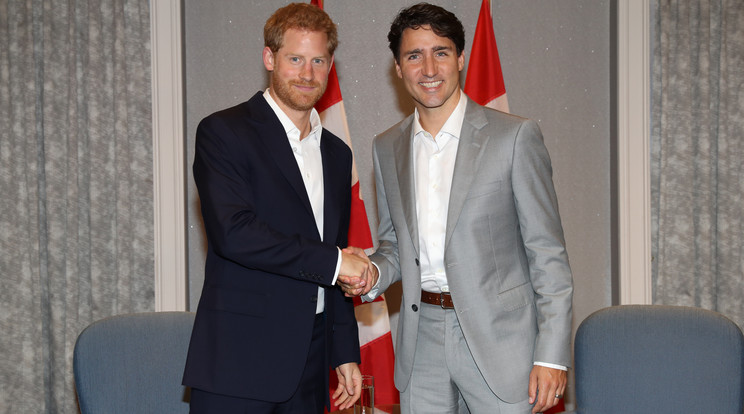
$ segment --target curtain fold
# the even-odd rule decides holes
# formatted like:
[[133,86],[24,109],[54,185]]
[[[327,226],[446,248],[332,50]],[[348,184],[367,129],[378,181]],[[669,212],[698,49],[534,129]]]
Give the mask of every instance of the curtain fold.
[[0,337],[0,411],[8,413],[77,413],[72,370],[72,353],[78,333],[91,322],[115,314],[154,310],[153,213],[149,2],[145,0],[116,0],[102,1],[0,0],[0,195],[0,326],[3,333]]
[[740,0],[703,0],[681,1],[660,0],[655,3],[654,46],[652,77],[652,136],[651,153],[652,231],[654,303],[695,306],[720,311],[744,328],[744,303],[741,299],[744,289],[744,168],[744,14],[744,3]]

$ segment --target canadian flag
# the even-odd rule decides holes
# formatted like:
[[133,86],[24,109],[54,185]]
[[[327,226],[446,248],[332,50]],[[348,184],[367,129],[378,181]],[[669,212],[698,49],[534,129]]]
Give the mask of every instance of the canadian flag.
[[509,112],[507,97],[497,46],[493,29],[493,25],[490,8],[490,0],[483,0],[479,14],[474,36],[464,89],[466,95],[481,105],[505,112]]
[[[469,97],[481,105],[505,112],[509,112],[507,97],[497,46],[493,29],[493,25],[490,7],[490,0],[483,0],[477,21],[464,90]],[[554,414],[566,411],[562,399],[556,406],[544,413],[546,414]]]
[[[375,405],[399,404],[399,395],[394,385],[393,375],[394,371],[394,352],[387,306],[383,295],[373,302],[363,303],[356,297],[355,302],[355,313],[359,329],[361,361],[360,368],[363,374],[374,376],[375,386]],[[333,65],[329,74],[326,92],[315,106],[320,116],[323,127],[342,139],[352,148],[346,116],[335,65]],[[349,245],[365,249],[373,248],[373,243],[363,200],[361,195],[355,161],[352,167],[352,191],[351,214],[348,238]],[[331,395],[337,386],[337,377],[333,372],[330,376],[330,389]],[[323,8],[322,0],[311,0],[311,4]],[[338,408],[333,404],[332,411]]]

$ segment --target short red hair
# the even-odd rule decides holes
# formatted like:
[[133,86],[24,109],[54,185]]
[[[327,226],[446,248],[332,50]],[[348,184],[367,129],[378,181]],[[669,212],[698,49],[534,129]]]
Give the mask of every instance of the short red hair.
[[266,22],[264,28],[264,36],[265,46],[275,53],[282,47],[284,33],[290,29],[294,29],[305,30],[313,32],[321,32],[327,34],[327,47],[330,55],[333,55],[338,45],[337,31],[336,26],[327,13],[317,6],[306,3],[293,3],[277,10]]

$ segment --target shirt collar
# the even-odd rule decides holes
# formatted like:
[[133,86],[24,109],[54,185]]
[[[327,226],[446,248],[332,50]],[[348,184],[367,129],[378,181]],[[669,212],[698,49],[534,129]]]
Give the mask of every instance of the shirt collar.
[[[267,88],[263,94],[263,96],[278,118],[284,129],[287,136],[291,139],[300,140],[300,131],[297,127],[275,101],[268,90],[271,88]],[[310,117],[311,131],[308,136],[310,140],[319,144],[321,135],[320,131],[322,127],[321,121],[318,113],[316,109],[312,107]]]
[[[457,105],[439,132],[440,133],[446,133],[457,139],[459,139],[464,119],[467,100],[464,92],[460,89],[460,97]],[[420,123],[418,110],[415,108],[414,117],[413,130],[414,136],[424,131]]]

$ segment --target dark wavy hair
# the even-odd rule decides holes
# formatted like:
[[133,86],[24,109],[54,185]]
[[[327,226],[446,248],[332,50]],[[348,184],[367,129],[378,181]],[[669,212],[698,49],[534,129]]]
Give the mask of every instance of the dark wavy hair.
[[463,25],[457,17],[452,13],[441,7],[427,3],[422,2],[401,10],[392,23],[388,35],[389,47],[393,54],[396,62],[399,62],[400,54],[400,45],[403,32],[407,29],[418,29],[424,26],[429,26],[437,36],[449,38],[455,44],[457,56],[460,56],[464,49],[465,43],[465,37]]

